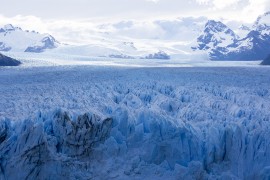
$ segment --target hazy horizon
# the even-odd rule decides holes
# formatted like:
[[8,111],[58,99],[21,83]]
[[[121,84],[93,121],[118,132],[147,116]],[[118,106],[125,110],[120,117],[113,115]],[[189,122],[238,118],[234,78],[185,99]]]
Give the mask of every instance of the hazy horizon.
[[[151,28],[151,21],[166,20],[174,21],[181,17],[202,18],[221,20],[232,28],[245,24],[252,24],[260,14],[261,15],[270,9],[270,0],[230,0],[226,1],[218,0],[190,0],[186,1],[168,0],[120,0],[116,1],[112,0],[94,0],[88,1],[84,0],[68,1],[59,0],[55,1],[51,0],[46,1],[42,0],[37,1],[33,0],[22,1],[14,0],[2,2],[0,9],[0,25],[11,24],[22,27],[23,29],[34,30],[44,33],[49,33],[53,35],[58,39],[67,43],[79,41],[83,42],[89,35],[89,33],[96,32],[96,28],[100,25],[123,22],[150,22],[149,27],[143,25],[145,29]],[[111,29],[102,28],[97,30],[105,33]],[[80,34],[76,40],[73,39],[75,34]]]

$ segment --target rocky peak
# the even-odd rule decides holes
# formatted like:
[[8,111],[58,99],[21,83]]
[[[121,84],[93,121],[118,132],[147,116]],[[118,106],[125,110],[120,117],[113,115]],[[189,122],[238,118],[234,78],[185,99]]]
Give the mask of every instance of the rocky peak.
[[15,29],[15,28],[12,24],[8,24],[4,26],[3,29],[7,31],[14,31]]
[[229,28],[224,24],[222,22],[213,20],[210,20],[206,23],[204,32],[207,33],[216,33],[225,32],[223,33],[228,34],[232,36],[236,37],[235,33]]
[[249,31],[251,30],[248,26],[244,25],[241,25],[239,28],[240,30]]
[[228,45],[228,44],[233,42],[237,39],[237,35],[229,28],[226,25],[219,21],[209,20],[206,24],[203,33],[199,36],[197,40],[198,44],[198,47],[192,48],[195,49],[206,50],[211,49],[211,48],[220,46],[222,47]]
[[225,30],[226,28],[227,30],[227,26],[221,22],[220,21],[210,20],[206,23],[205,28],[205,32],[211,32],[209,31],[217,32],[221,32]]

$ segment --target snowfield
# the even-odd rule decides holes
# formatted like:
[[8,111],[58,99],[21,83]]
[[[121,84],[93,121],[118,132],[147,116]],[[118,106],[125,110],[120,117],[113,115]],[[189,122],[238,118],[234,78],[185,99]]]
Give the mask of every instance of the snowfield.
[[[199,62],[194,64],[184,63],[175,64],[180,67],[173,67],[173,61],[162,61],[155,63],[151,61],[143,67],[136,67],[141,61],[130,63],[119,64],[114,61],[109,66],[102,66],[105,61],[89,65],[60,65],[49,63],[45,66],[35,67],[26,64],[20,67],[8,68],[0,68],[0,179],[268,179],[270,175],[270,80],[269,67],[258,66],[259,62],[250,62],[243,64],[236,62],[237,67],[221,67],[219,62],[208,62],[208,67],[181,67],[182,66],[202,66]],[[223,66],[234,64],[224,62]],[[162,68],[162,63],[169,64]]]

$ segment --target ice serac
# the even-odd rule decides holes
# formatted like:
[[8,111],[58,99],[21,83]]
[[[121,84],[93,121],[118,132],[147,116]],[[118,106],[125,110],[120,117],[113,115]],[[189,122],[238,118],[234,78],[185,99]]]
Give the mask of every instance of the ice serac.
[[[269,178],[270,156],[269,121],[252,121],[248,119],[238,122],[212,122],[205,125],[197,126],[187,121],[179,123],[167,120],[163,117],[147,111],[141,113],[138,120],[132,121],[130,116],[125,109],[119,108],[107,119],[92,113],[88,113],[73,119],[67,112],[59,111],[46,115],[41,114],[34,120],[28,120],[20,122],[11,122],[7,120],[0,121],[0,176],[4,179],[50,179],[66,179],[117,178],[137,178],[142,177],[176,179],[225,179],[229,178],[236,179],[258,179]],[[235,116],[242,116],[240,112]]]
[[97,115],[88,113],[78,117],[75,121],[71,120],[67,113],[59,111],[45,118],[40,116],[34,121],[27,120],[13,125],[8,121],[0,121],[0,157],[1,161],[0,166],[0,177],[7,179],[42,179],[46,177],[48,179],[58,179],[69,178],[73,179],[78,177],[87,179],[87,174],[78,176],[76,176],[76,172],[82,171],[89,166],[86,162],[90,161],[93,155],[92,150],[107,139],[112,127],[112,118],[101,119]]

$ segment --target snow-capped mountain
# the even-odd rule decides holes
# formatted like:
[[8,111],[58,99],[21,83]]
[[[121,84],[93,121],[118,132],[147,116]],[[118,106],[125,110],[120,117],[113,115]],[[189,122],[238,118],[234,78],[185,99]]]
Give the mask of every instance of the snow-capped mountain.
[[61,45],[55,38],[48,34],[40,34],[34,31],[25,31],[18,27],[15,27],[9,24],[0,29],[0,51],[23,52],[33,52],[38,53],[43,52],[49,49],[54,49],[46,52],[56,54],[77,55],[91,57],[119,58],[128,59],[196,59],[194,58],[206,59],[207,54],[209,60],[258,60],[263,59],[270,53],[270,12],[268,12],[258,18],[254,25],[250,27],[246,25],[231,28],[227,25],[220,21],[212,20],[208,20],[204,17],[196,18],[179,18],[172,20],[158,20],[147,22],[125,21],[117,23],[105,24],[98,25],[84,38],[90,40],[83,43],[75,45]]
[[[265,58],[270,52],[270,12],[268,12],[258,18],[251,29],[247,27],[243,26],[242,29],[246,31],[249,31],[245,37],[241,38],[235,33],[225,25],[220,22],[210,21],[206,24],[205,29],[201,36],[197,40],[198,45],[192,49],[196,50],[200,50],[207,51],[211,60],[260,60]],[[219,35],[224,32],[223,36]],[[210,26],[209,22],[212,22]]]
[[23,30],[19,27],[14,27],[13,25],[9,24],[1,28],[0,29],[0,51],[24,52],[35,52],[37,53],[45,51],[47,49],[51,49],[56,48],[59,44],[59,42],[55,40],[55,38],[48,34],[41,34],[37,32],[33,31],[25,31]]
[[52,49],[57,47],[58,46],[58,42],[55,39],[55,38],[50,35],[49,35],[45,37],[40,41],[39,41],[31,46],[27,47],[28,48],[24,51],[27,52],[38,52],[36,53],[42,52],[46,49]]
[[202,35],[199,36],[197,40],[198,40],[198,47],[193,48],[195,49],[204,50],[211,50],[214,48],[222,48],[227,46],[230,44],[234,43],[237,39],[237,35],[229,28],[226,25],[219,21],[209,20],[206,24]]
[[[89,33],[81,33],[81,35],[85,37],[85,41],[73,44],[72,41],[68,41],[69,45],[58,43],[51,35],[45,34],[41,34],[34,32],[24,31],[20,28],[9,25],[4,26],[0,31],[0,51],[21,52],[43,52],[48,49],[54,49],[46,52],[47,53],[71,55],[77,55],[91,57],[117,58],[130,59],[166,59],[175,58],[179,59],[193,58],[193,54],[197,56],[201,53],[193,53],[190,48],[193,41],[198,36],[208,18],[203,17],[197,18],[187,17],[185,18],[180,18],[165,20],[141,21],[128,21],[114,22],[107,24],[99,24],[86,31]],[[75,35],[81,32],[74,32]]]

